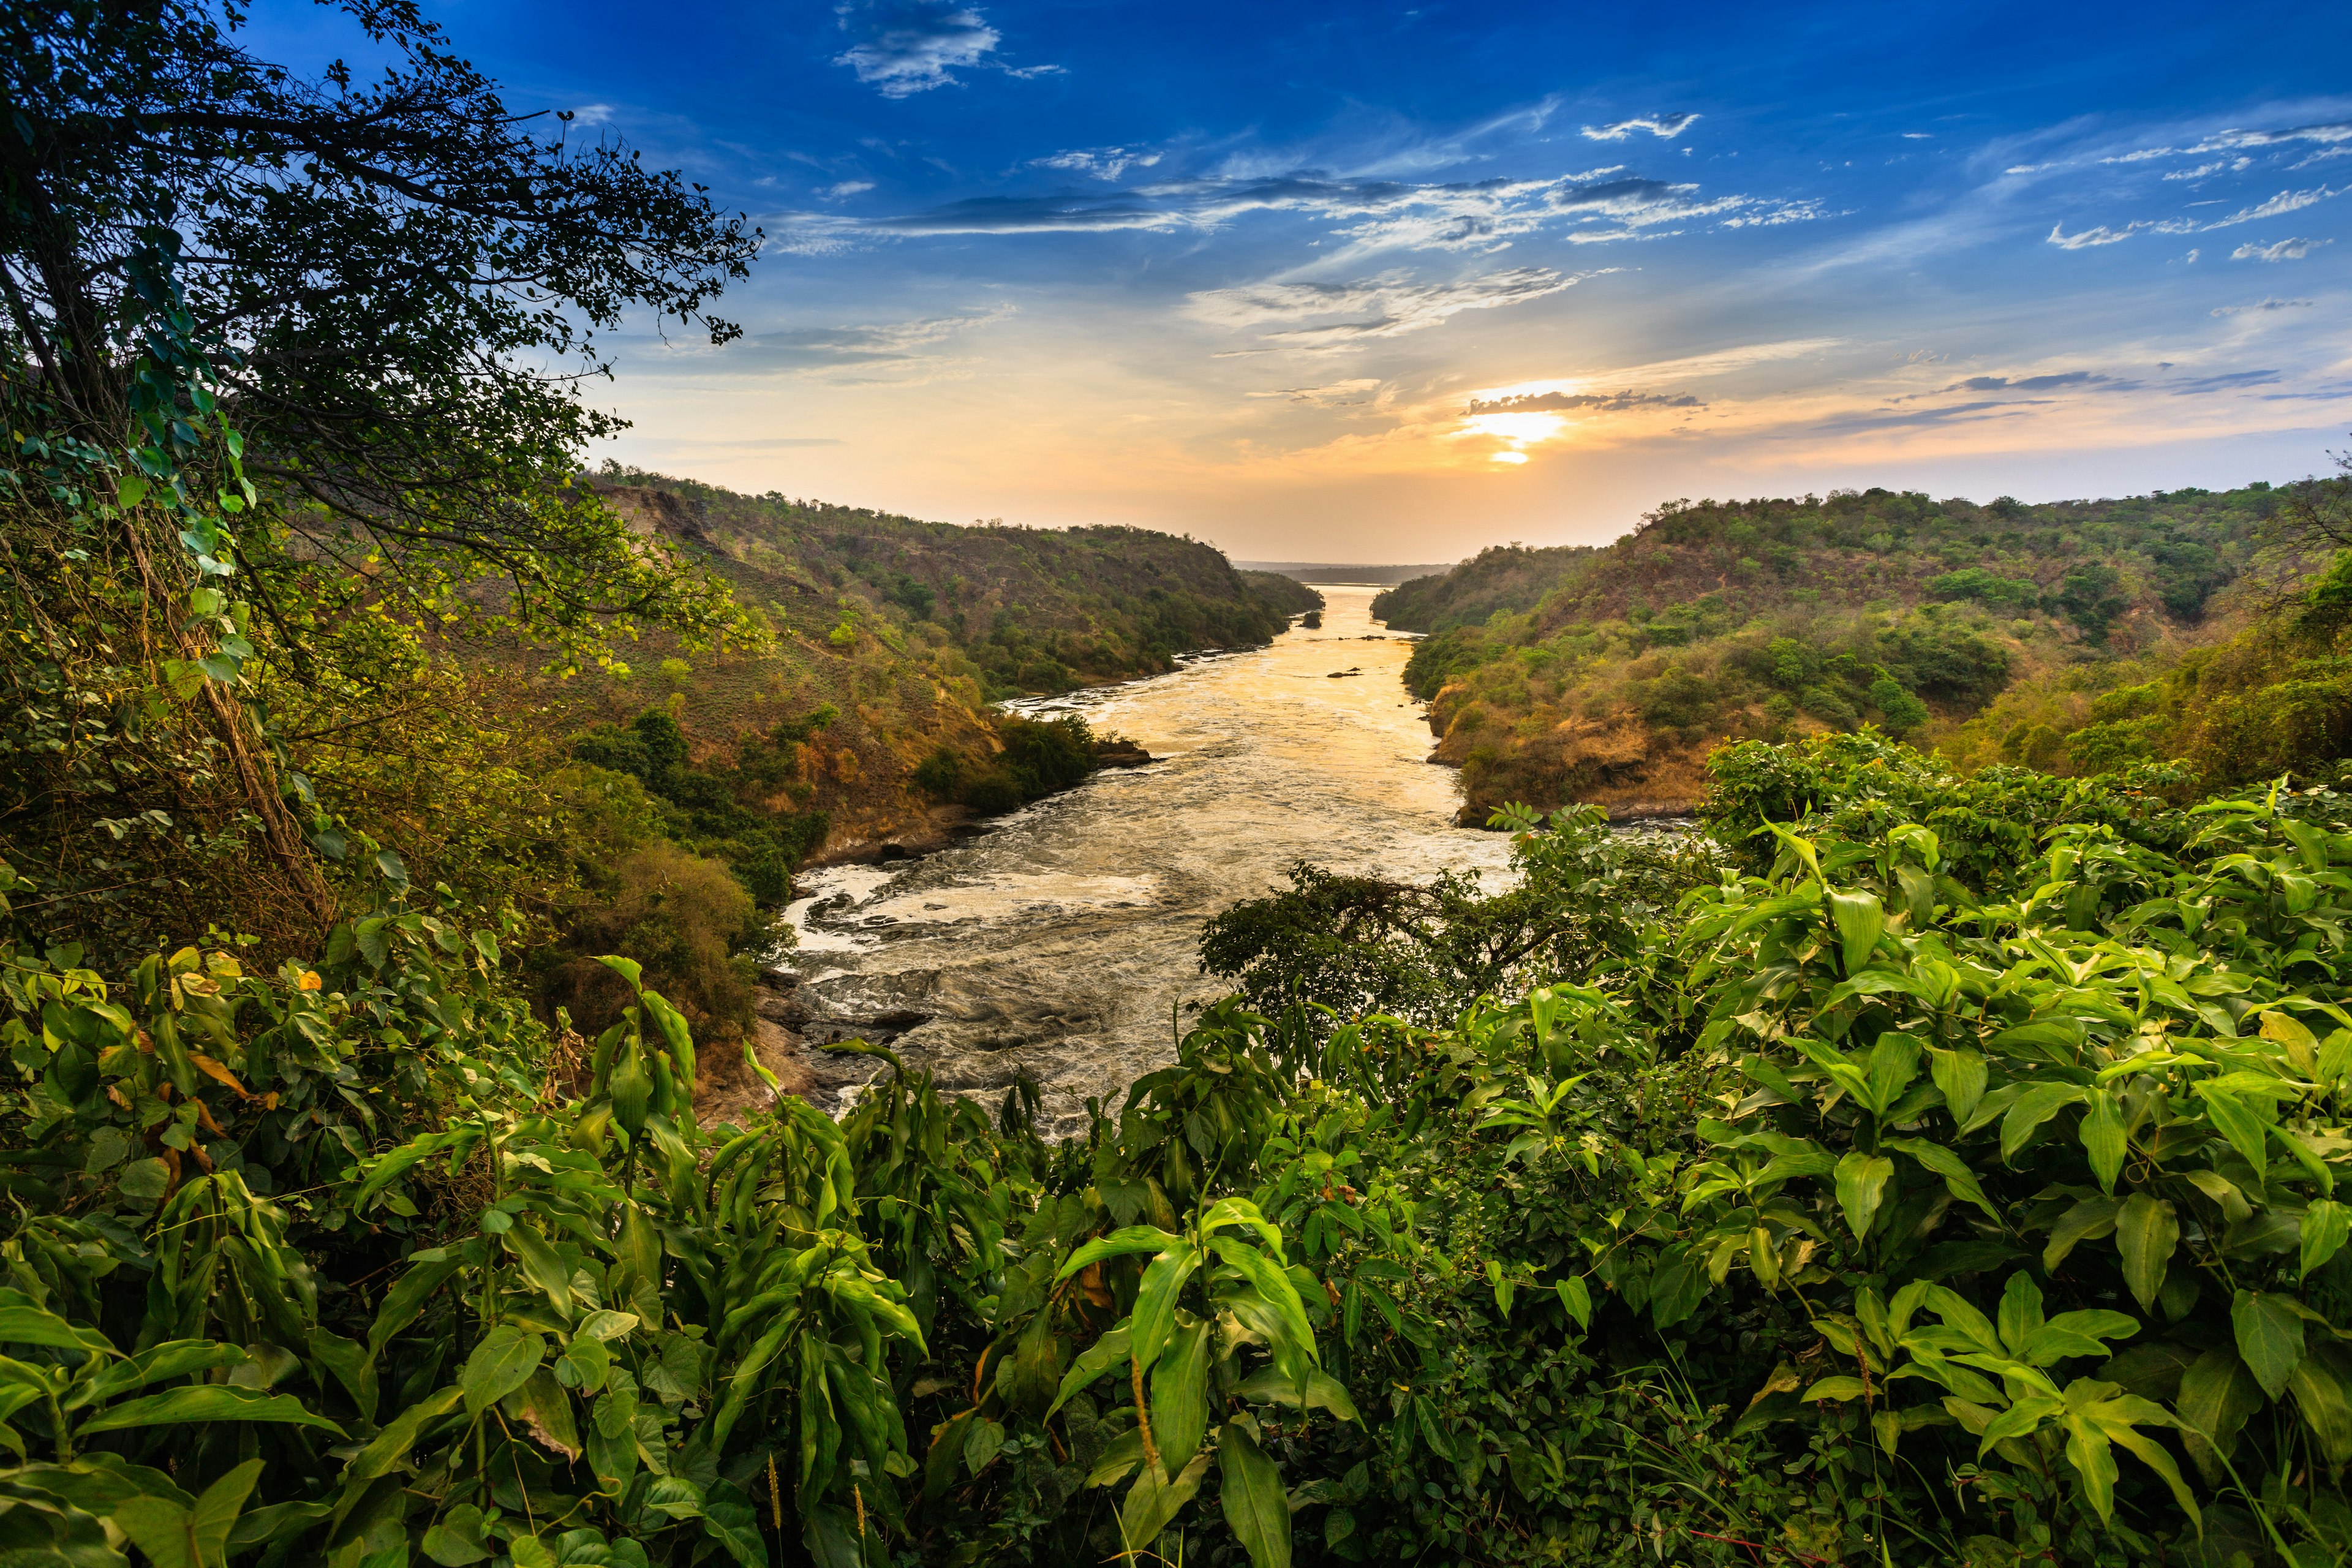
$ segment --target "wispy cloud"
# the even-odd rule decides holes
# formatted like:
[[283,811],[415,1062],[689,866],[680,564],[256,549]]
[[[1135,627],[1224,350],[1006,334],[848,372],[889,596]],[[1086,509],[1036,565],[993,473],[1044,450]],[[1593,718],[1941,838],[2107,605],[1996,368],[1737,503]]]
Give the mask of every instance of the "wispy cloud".
[[871,84],[886,98],[901,99],[958,82],[953,71],[988,65],[1017,78],[1055,73],[1061,68],[1052,65],[1015,68],[989,58],[1002,44],[1002,36],[978,8],[948,0],[844,0],[835,7],[839,27],[856,40],[835,60],[852,68],[860,81]]
[[2219,317],[2254,312],[2272,312],[2285,310],[2311,308],[2315,302],[2309,300],[2266,298],[2254,303],[2217,307],[2210,311],[2211,316]]
[[2266,246],[2251,243],[2241,245],[2231,254],[2232,259],[2273,262],[2303,259],[2333,240],[2324,238],[2289,237]]
[[1500,249],[1520,236],[1555,229],[1573,240],[1622,240],[1661,226],[1712,220],[1742,226],[1809,221],[1826,216],[1816,201],[1735,195],[1705,196],[1697,184],[1573,174],[1552,178],[1425,183],[1338,177],[1316,170],[1277,175],[1172,179],[1108,190],[1073,189],[1040,195],[976,197],[915,213],[867,219],[789,213],[773,219],[783,249],[835,249],[856,238],[1215,229],[1255,213],[1289,212],[1330,223],[1360,248]]
[[837,383],[902,382],[929,379],[962,362],[939,352],[953,338],[1014,315],[1013,306],[1001,305],[989,310],[890,322],[788,329],[748,337],[725,350],[730,367],[750,372],[812,375]]
[[1244,395],[1255,399],[1281,399],[1326,408],[1366,405],[1373,401],[1373,395],[1381,384],[1379,377],[1346,379],[1317,386],[1254,391]]
[[2342,189],[2321,186],[2301,191],[2284,191],[2259,204],[2249,206],[2204,226],[2208,229],[2219,228],[2284,215],[2304,209],[2341,193]]
[[845,180],[820,189],[816,194],[821,197],[830,200],[837,200],[875,189],[875,182],[859,180]]
[[1645,132],[1662,139],[1674,139],[1701,117],[1694,111],[1634,117],[1601,126],[1583,127],[1581,134],[1589,140],[1609,142],[1622,141],[1639,132]]
[[1188,310],[1199,320],[1231,328],[1276,326],[1259,334],[1265,341],[1285,347],[1320,350],[1350,348],[1432,328],[1462,312],[1505,308],[1558,293],[1599,273],[1569,274],[1544,268],[1521,268],[1452,282],[1424,284],[1399,272],[1349,282],[1271,282],[1196,292],[1188,297]]
[[2099,226],[2070,235],[2063,233],[2063,223],[2054,224],[2045,241],[2063,249],[2074,250],[2119,243],[2143,232],[2168,234],[2198,231],[2200,226],[2191,219],[2169,219],[2166,220],[2136,220],[2118,227]]
[[2274,130],[2229,129],[2213,133],[2186,146],[2165,146],[2139,149],[2101,159],[2109,164],[2136,163],[2174,156],[2199,156],[2219,152],[2231,152],[2310,143],[2332,145],[2352,142],[2352,121],[2335,121]]
[[1704,408],[1706,403],[1693,395],[1650,394],[1626,391],[1607,395],[1566,393],[1554,391],[1484,400],[1473,399],[1463,411],[1467,416],[1519,413],[1584,411],[1612,413],[1655,409]]
[[2073,387],[2082,387],[2113,383],[2116,378],[2101,374],[2080,370],[2013,378],[1990,375],[1971,377],[1945,388],[1945,392],[1964,391],[1979,393],[2003,391],[2039,393]]
[[1030,166],[1083,174],[1100,180],[1116,182],[1130,168],[1150,168],[1161,162],[1162,153],[1115,146],[1111,147],[1066,151],[1032,161]]

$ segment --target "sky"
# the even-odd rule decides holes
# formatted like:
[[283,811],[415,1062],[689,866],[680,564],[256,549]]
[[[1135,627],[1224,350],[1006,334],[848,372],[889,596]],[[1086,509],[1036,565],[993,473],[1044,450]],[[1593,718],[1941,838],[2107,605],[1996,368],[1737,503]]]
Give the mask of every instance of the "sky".
[[[1455,560],[1493,542],[1602,543],[1664,499],[1816,493],[1848,485],[2039,500],[2301,478],[2352,440],[2352,6],[2315,4],[1603,5],[1058,3],[426,0],[454,48],[503,83],[510,107],[572,109],[577,134],[620,136],[764,228],[763,255],[721,305],[745,335],[719,349],[635,321],[609,339],[616,376],[592,395],[634,424],[602,457],[719,484],[952,521],[1138,524],[1202,537],[1242,558],[1371,563]],[[251,23],[257,52],[315,65],[344,47],[328,15],[292,0],[267,0]]]

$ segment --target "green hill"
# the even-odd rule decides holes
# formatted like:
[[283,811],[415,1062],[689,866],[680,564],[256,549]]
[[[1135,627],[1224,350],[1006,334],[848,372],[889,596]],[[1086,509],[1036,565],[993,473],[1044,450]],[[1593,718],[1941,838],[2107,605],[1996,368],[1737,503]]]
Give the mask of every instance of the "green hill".
[[1725,740],[1789,738],[1867,724],[1927,740],[1954,730],[2021,679],[2042,680],[2076,667],[2145,658],[2212,634],[2210,626],[2281,493],[2260,484],[2224,493],[2190,489],[2116,500],[1984,505],[1876,489],[1791,499],[1668,503],[1608,547],[1492,548],[1441,576],[1417,579],[1379,595],[1373,612],[1397,629],[1429,633],[1408,664],[1407,682],[1430,706],[1440,760],[1462,767],[1465,821],[1515,798],[1545,806],[1582,799],[1630,815],[1688,810],[1703,788],[1705,753]]

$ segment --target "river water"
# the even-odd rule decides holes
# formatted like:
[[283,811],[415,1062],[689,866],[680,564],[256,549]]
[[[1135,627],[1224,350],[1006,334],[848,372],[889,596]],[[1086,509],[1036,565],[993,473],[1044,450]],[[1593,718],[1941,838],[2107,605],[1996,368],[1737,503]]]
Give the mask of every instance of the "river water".
[[1223,995],[1228,987],[1199,972],[1196,945],[1202,921],[1234,903],[1272,891],[1300,858],[1345,872],[1423,881],[1447,867],[1480,868],[1494,887],[1508,858],[1505,837],[1451,826],[1458,804],[1453,770],[1427,763],[1430,732],[1400,677],[1412,643],[1371,620],[1372,586],[1317,584],[1328,602],[1320,630],[1295,626],[1264,649],[1204,657],[1169,675],[1024,705],[1031,712],[1080,711],[1096,730],[1134,740],[1159,760],[1145,768],[1102,771],[1082,786],[993,821],[986,833],[916,861],[812,870],[787,913],[799,942],[784,957],[814,1012],[841,1020],[882,1017],[905,1029],[892,1046],[910,1066],[935,1069],[943,1089],[996,1099],[1022,1074],[1038,1082],[1051,1131],[1082,1128],[1084,1098],[1108,1096],[1174,1056],[1171,1009]]

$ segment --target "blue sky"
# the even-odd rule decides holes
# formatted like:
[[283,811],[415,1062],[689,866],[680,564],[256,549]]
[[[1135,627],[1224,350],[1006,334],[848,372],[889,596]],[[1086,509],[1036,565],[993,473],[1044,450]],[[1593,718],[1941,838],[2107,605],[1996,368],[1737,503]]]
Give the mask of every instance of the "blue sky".
[[[2028,499],[2287,479],[2317,469],[2352,426],[2352,93],[2343,87],[2352,7],[2312,5],[1566,6],[865,3],[467,3],[427,6],[518,107],[561,106],[689,174],[766,227],[769,250],[730,302],[747,337],[721,350],[634,329],[599,399],[636,422],[619,457],[717,482],[958,520],[1140,523],[1203,536],[1244,557],[1446,560],[1491,542],[1605,541],[1661,499],[1873,485]],[[256,16],[257,47],[315,62],[341,42],[324,15],[276,0]]]

